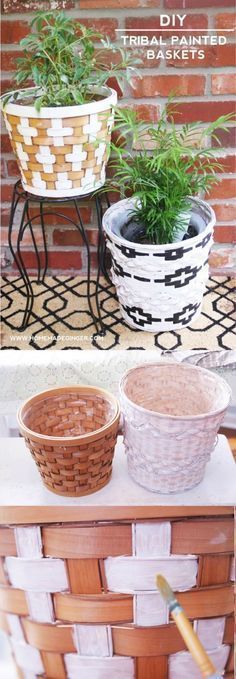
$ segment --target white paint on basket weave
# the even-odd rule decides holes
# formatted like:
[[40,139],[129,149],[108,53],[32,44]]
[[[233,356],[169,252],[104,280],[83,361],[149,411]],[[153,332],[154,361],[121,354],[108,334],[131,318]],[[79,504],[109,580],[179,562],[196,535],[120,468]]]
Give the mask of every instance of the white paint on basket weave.
[[[52,137],[58,137],[58,133],[60,133],[60,135],[63,139],[64,136],[72,136],[73,134],[73,128],[71,127],[65,127],[59,126],[61,127],[55,126],[51,128],[48,128],[47,131],[47,136]],[[60,122],[57,120],[53,121],[51,122]]]
[[65,160],[69,162],[76,163],[80,163],[87,158],[87,153],[84,149],[83,145],[81,144],[74,144],[72,148],[73,148],[72,153],[66,154],[65,155]]
[[83,126],[83,133],[85,134],[89,134],[89,138],[88,141],[91,142],[95,141],[97,136],[97,132],[101,131],[102,123],[99,119],[97,113],[95,113],[90,115],[90,118],[89,123]]
[[6,565],[10,582],[13,586],[27,591],[46,592],[58,592],[68,590],[68,583],[64,560],[50,558],[44,559],[26,559],[15,557],[6,557]]
[[23,147],[21,143],[20,142],[16,142],[16,144],[17,154],[20,159],[22,168],[26,170],[28,169],[28,165],[26,161],[30,160],[29,159],[29,155],[25,152]]
[[78,625],[80,624],[74,626],[74,630],[76,649],[80,655],[89,656],[107,657],[113,655],[113,648],[111,630],[111,626],[101,625]]
[[18,557],[35,558],[39,558],[43,556],[42,549],[41,530],[39,526],[32,526],[27,527],[18,527],[14,529],[14,533],[17,550]]
[[[55,182],[56,188],[57,189],[69,189],[73,187],[72,182],[73,181],[68,179],[64,179],[62,180],[58,180]],[[65,174],[67,174],[66,172]]]
[[22,669],[31,671],[36,674],[44,673],[44,668],[42,663],[41,656],[39,650],[28,644],[24,642],[18,641],[11,637],[11,644],[15,657],[17,663]]
[[[180,652],[169,656],[169,670],[168,679],[191,679],[202,679],[202,675],[200,671],[191,656],[189,652]],[[218,648],[211,651],[209,655],[213,663],[216,667],[217,672],[222,673],[226,665],[229,654],[230,646],[223,645]]]
[[132,524],[133,555],[139,557],[170,556],[171,536],[171,526],[170,522],[153,522],[141,523]]
[[206,650],[211,650],[216,648],[220,646],[223,642],[224,633],[225,627],[225,617],[218,617],[220,618],[208,619],[200,619],[194,621],[194,628],[199,638],[203,645]]
[[45,189],[46,187],[46,181],[42,180],[41,177],[41,173],[37,171],[32,171],[32,185],[36,188],[40,188]]
[[167,624],[169,620],[168,608],[162,597],[158,592],[156,593],[150,592],[152,593],[142,593],[135,595],[133,600],[134,612],[134,624],[141,626],[155,626]]
[[29,611],[31,616],[34,621],[43,623],[50,622],[54,622],[55,618],[51,596],[48,592],[27,591],[29,592],[25,592],[27,600]]
[[6,617],[7,617],[7,621],[10,631],[12,638],[13,636],[16,641],[24,641],[25,643],[25,639],[23,631],[21,624],[21,621],[19,616],[14,614],[8,613]]
[[134,679],[135,675],[134,670],[134,661],[131,657],[116,656],[105,658],[94,657],[90,658],[74,654],[65,654],[64,659],[65,664],[68,676],[68,679],[94,679]]
[[176,555],[164,558],[153,558],[119,557],[108,557],[104,562],[106,579],[109,590],[117,592],[130,593],[145,591],[156,591],[156,577],[157,573],[161,573],[169,582],[171,587],[178,591],[185,591],[195,586],[196,582],[198,566],[198,561],[196,557],[192,556],[179,556]]

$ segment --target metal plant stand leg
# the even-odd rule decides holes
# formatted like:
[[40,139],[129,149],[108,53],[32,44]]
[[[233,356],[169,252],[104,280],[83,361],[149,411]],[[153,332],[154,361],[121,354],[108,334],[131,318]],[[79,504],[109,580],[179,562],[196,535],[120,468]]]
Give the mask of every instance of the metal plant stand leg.
[[[97,213],[98,231],[99,231],[98,236],[98,266],[103,275],[109,284],[112,284],[112,281],[108,273],[106,263],[107,248],[106,243],[105,237],[103,232],[102,223],[103,210],[102,207],[102,199],[98,193],[95,197],[96,209]],[[110,202],[107,194],[105,194],[106,201],[109,208]]]
[[[84,227],[79,204],[82,199],[91,198],[92,194],[85,195],[72,198],[48,198],[32,194],[24,190],[19,179],[14,188],[10,213],[8,241],[11,254],[26,288],[26,307],[24,313],[22,325],[17,329],[20,331],[25,329],[29,322],[33,307],[34,297],[32,283],[28,274],[22,253],[22,243],[26,229],[29,229],[36,257],[37,265],[37,283],[44,283],[48,267],[48,253],[46,237],[46,231],[45,216],[53,214],[58,217],[62,217],[68,222],[77,228],[81,236],[86,249],[87,259],[87,300],[90,314],[94,324],[97,333],[104,335],[106,327],[103,322],[100,309],[98,296],[99,292],[99,280],[101,271],[109,283],[111,282],[106,271],[105,260],[105,241],[102,230],[102,204],[99,194],[95,194],[95,199],[98,227],[98,264],[95,288],[95,303],[96,307],[94,312],[91,297],[91,258],[90,247],[85,227]],[[52,204],[60,205],[60,203],[72,203],[75,209],[77,218],[74,220],[59,211],[50,209],[45,210],[45,206]],[[13,225],[17,206],[21,200],[24,201],[20,224],[18,232],[16,249],[13,244]],[[34,223],[39,217],[42,232],[43,246],[43,250],[39,250],[34,231]],[[39,203],[39,214],[30,217],[30,203]],[[107,203],[109,207],[108,197],[106,196]]]
[[90,281],[91,275],[91,262],[90,249],[88,240],[87,236],[82,220],[80,213],[79,207],[76,198],[74,202],[77,214],[79,221],[79,225],[76,225],[79,230],[81,234],[86,248],[87,256],[87,296],[90,313],[92,317],[96,330],[98,333],[100,330],[98,323],[98,318],[94,314],[92,305],[91,300],[91,279]]
[[30,231],[33,243],[37,261],[38,275],[37,283],[38,282],[40,281],[41,270],[41,266],[40,257],[35,237],[33,227],[31,221],[30,214],[29,216],[28,200],[27,202],[27,216],[28,222],[25,223],[24,226],[22,233],[21,242],[23,239],[23,237],[25,229],[29,226]]
[[17,240],[17,256],[20,266],[19,270],[26,286],[27,298],[26,302],[26,306],[21,327],[19,330],[23,330],[27,327],[33,307],[34,296],[33,295],[33,288],[22,257],[20,247],[22,240],[24,229],[25,216],[28,212],[28,202],[26,201],[23,208],[21,220]]
[[42,279],[42,283],[44,283],[45,277],[47,272],[48,264],[48,255],[46,238],[45,225],[44,220],[43,201],[40,201],[40,210],[41,224],[43,240],[44,248],[44,267]]

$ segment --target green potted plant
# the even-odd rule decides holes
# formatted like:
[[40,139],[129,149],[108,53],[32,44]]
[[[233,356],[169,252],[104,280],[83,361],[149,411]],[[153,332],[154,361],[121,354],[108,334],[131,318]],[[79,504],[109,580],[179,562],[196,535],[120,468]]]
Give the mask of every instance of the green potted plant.
[[[22,48],[22,56],[17,59],[17,67],[15,79],[18,89],[1,96],[1,103],[12,146],[17,158],[23,185],[25,189],[37,195],[56,197],[64,197],[85,194],[100,187],[105,182],[105,169],[108,156],[108,148],[113,120],[113,112],[117,99],[116,91],[107,86],[107,81],[111,76],[115,77],[121,87],[125,79],[131,80],[137,60],[127,55],[124,51],[103,38],[101,34],[76,22],[61,11],[36,12],[31,23],[32,32],[19,43]],[[102,41],[101,49],[96,49],[94,41]],[[109,66],[108,51],[112,56]]]
[[103,224],[108,244],[112,257],[112,278],[116,287],[122,315],[129,326],[153,332],[183,328],[200,314],[205,286],[208,275],[208,257],[213,238],[215,216],[211,207],[201,198],[217,180],[216,173],[221,167],[208,142],[217,128],[223,128],[233,116],[223,116],[203,128],[199,122],[176,128],[173,118],[174,103],[169,102],[167,109],[163,112],[157,125],[138,120],[135,110],[117,109],[115,129],[120,129],[116,145],[112,142],[111,177],[107,183],[108,188],[129,196],[114,204],[104,213]]

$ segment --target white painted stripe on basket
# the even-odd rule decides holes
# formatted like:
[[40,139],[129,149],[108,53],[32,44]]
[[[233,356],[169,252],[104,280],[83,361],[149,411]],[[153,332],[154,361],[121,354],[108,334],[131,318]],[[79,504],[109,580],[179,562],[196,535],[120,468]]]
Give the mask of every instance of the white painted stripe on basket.
[[82,162],[81,161],[79,162],[73,162],[72,165],[72,171],[81,171],[82,166]]
[[104,154],[106,149],[106,145],[104,142],[100,142],[98,147],[96,148],[95,152],[95,156],[97,159],[98,164],[102,162]]
[[156,574],[161,573],[169,582],[171,587],[178,591],[185,591],[195,586],[196,582],[198,567],[198,561],[196,557],[192,556],[177,556],[175,555],[168,558],[139,559],[134,557],[109,557],[104,561],[105,571],[108,589],[112,591],[128,593],[147,591],[156,591]]
[[65,155],[65,160],[69,162],[77,162],[82,161],[86,159],[88,154],[87,153],[83,148],[83,146],[82,144],[76,145],[78,144],[74,144],[73,147],[73,152]]
[[[48,158],[52,158],[52,156],[55,160],[51,162],[55,162],[56,160],[56,156],[51,152],[51,148],[48,144],[48,146],[44,145],[39,145],[39,153],[36,154],[36,158],[37,160],[42,156]],[[45,162],[45,158],[43,161],[38,161],[41,162]]]
[[97,113],[94,114],[91,114],[90,118],[89,123],[83,126],[83,133],[85,134],[89,134],[89,138],[88,141],[91,142],[96,140],[97,132],[101,131],[102,123],[98,118]]
[[44,173],[48,173],[49,174],[53,173],[53,165],[49,165],[43,164],[43,169]]
[[[51,121],[51,125],[53,129],[58,129],[56,130],[60,129],[61,130],[63,126],[62,123],[62,119],[63,118],[59,117],[55,119],[52,119]],[[50,129],[49,127],[48,129]]]
[[72,180],[65,180],[61,181],[57,181],[55,182],[56,188],[60,189],[58,190],[65,189],[71,189],[73,187]]
[[16,146],[18,157],[19,157],[21,161],[27,161],[29,160],[29,156],[24,150],[23,146],[20,142],[16,142]]
[[[54,128],[48,128],[47,131],[47,136],[51,137],[55,137],[54,138],[59,136],[63,138],[65,136],[73,136],[73,128],[71,127],[63,127],[57,128],[57,126],[54,130]],[[58,122],[56,119],[54,122]]]
[[55,146],[62,146],[62,148],[65,144],[64,143],[64,138],[61,136],[56,136],[58,137],[54,137],[53,142]]
[[145,594],[141,593],[134,596],[134,623],[141,626],[156,626],[166,624],[168,624],[169,620],[168,608],[160,594],[158,592],[156,593]]
[[24,125],[23,123],[17,125],[17,129],[20,134],[24,137],[34,137],[38,136],[38,132],[36,128],[29,126],[25,121]]
[[75,625],[74,627],[76,648],[80,655],[89,656],[107,657],[113,655],[113,648],[111,630],[111,626],[101,625]]
[[37,676],[37,674],[44,673],[44,668],[42,663],[41,656],[39,650],[30,645],[23,642],[16,641],[14,638],[11,638],[11,643],[17,664],[22,668],[34,672]]
[[115,656],[108,658],[101,658],[97,657],[91,658],[85,657],[75,654],[66,654],[64,657],[65,664],[68,675],[68,679],[94,679],[134,679],[135,676],[134,671],[134,661],[131,657]]
[[41,530],[39,526],[30,526],[28,527],[18,527],[14,529],[15,540],[17,549],[17,554],[19,557],[34,558],[38,558],[42,557],[42,549]]
[[134,524],[133,540],[134,538],[133,547],[133,554],[139,557],[170,556],[171,536],[171,526],[170,522],[154,522],[140,523]]
[[66,172],[59,172],[58,171],[57,176],[58,181],[62,181],[61,182],[68,179],[68,173]]
[[55,621],[54,613],[52,601],[50,593],[44,592],[28,591],[25,592],[27,600],[29,611],[31,616],[34,621],[43,623]]
[[194,621],[194,628],[199,638],[206,650],[211,650],[216,648],[222,644],[224,635],[225,623],[225,617],[218,617],[220,618],[206,619],[200,619]]
[[[176,654],[170,655],[169,660],[169,679],[191,679],[201,679],[201,673],[198,668],[191,656],[189,652],[180,652]],[[223,645],[218,648],[211,651],[209,655],[214,665],[216,666],[217,672],[222,673],[226,665],[229,654],[230,646]]]
[[6,557],[6,565],[10,581],[13,586],[27,591],[31,590],[41,592],[52,592],[65,591],[68,587],[67,575],[64,562],[63,560],[50,558],[44,559],[26,559],[14,557]]
[[23,631],[21,624],[20,618],[19,616],[14,614],[9,613],[6,615],[9,628],[12,636],[15,640],[20,641],[24,641],[25,643],[25,639]]

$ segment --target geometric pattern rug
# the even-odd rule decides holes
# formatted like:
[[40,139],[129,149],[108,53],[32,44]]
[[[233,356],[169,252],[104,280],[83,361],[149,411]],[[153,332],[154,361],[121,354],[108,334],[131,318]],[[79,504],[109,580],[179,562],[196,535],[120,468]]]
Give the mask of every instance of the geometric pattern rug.
[[[235,281],[227,276],[212,276],[208,281],[201,316],[188,327],[178,331],[151,333],[130,328],[122,319],[114,287],[101,277],[99,288],[99,300],[102,317],[107,330],[104,336],[97,335],[88,309],[86,291],[86,279],[82,276],[60,276],[46,277],[44,283],[38,284],[31,278],[34,292],[34,304],[28,328],[22,332],[17,331],[23,319],[26,300],[25,286],[21,278],[2,276],[2,301],[1,348],[19,350],[58,350],[77,349],[81,350],[138,349],[152,349],[156,348],[168,351],[175,350],[201,350],[236,349]],[[91,302],[95,299],[95,280],[91,280]]]

